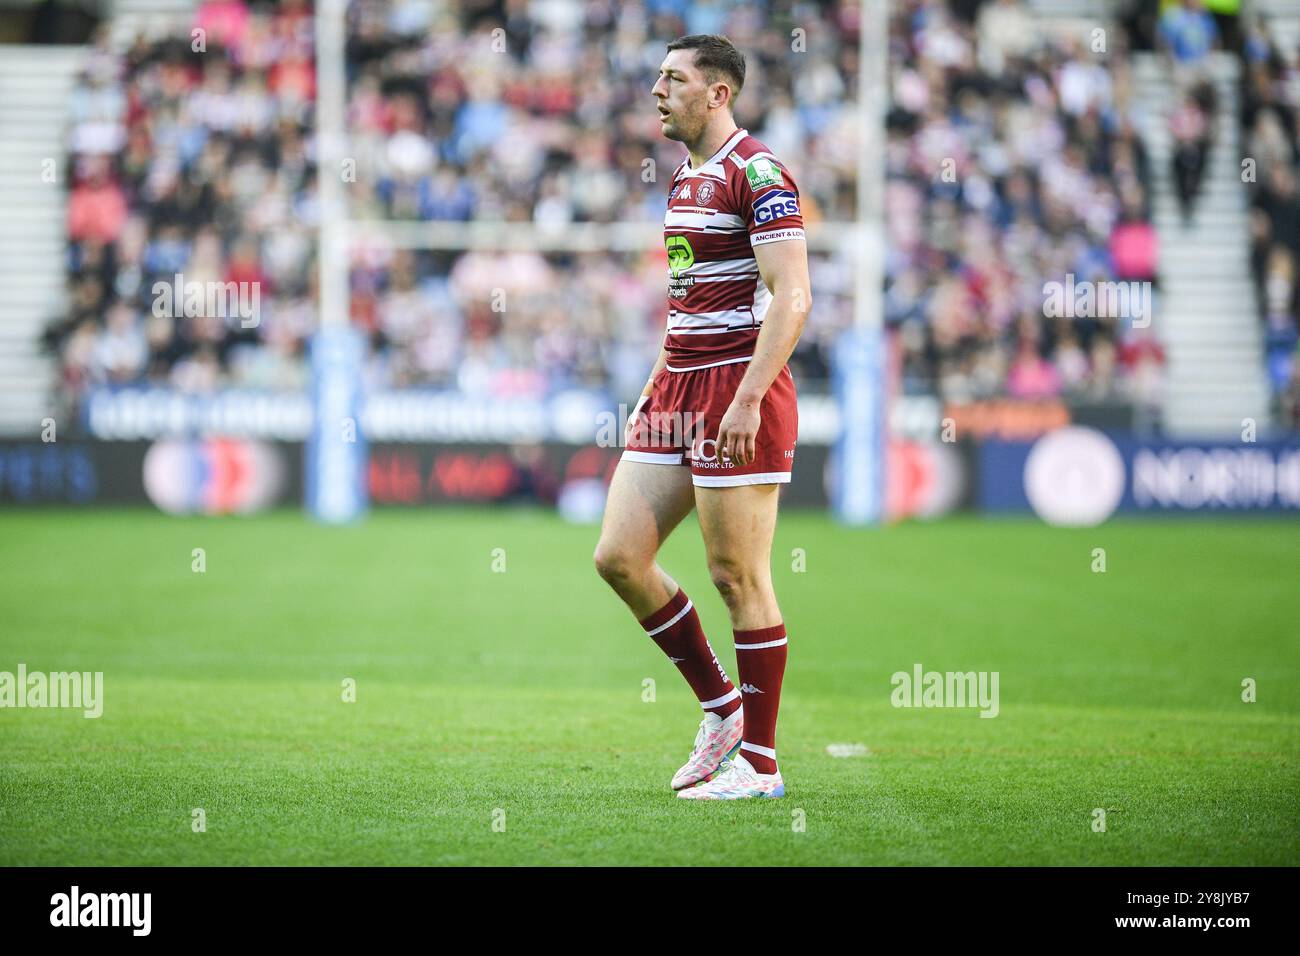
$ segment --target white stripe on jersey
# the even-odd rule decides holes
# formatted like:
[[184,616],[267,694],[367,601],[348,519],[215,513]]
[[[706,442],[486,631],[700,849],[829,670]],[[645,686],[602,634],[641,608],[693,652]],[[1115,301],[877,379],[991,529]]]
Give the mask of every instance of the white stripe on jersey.
[[772,300],[771,293],[760,276],[757,281],[754,295],[752,308],[756,324],[762,325]]
[[684,329],[729,325],[735,328],[749,328],[755,323],[751,311],[747,309],[730,309],[710,312],[690,313],[671,311],[668,317],[668,331],[673,332]]
[[[668,371],[676,373],[699,370],[750,361],[753,355],[751,355],[728,359],[703,365],[692,366],[688,368],[677,368],[670,365],[665,365]],[[730,479],[731,483],[751,483],[743,476],[737,476]],[[729,480],[723,477],[712,477],[709,481],[721,483]],[[694,476],[695,484],[701,484],[700,476]],[[787,476],[785,480],[789,481],[789,473],[782,473]]]
[[739,330],[753,328],[751,324],[747,323],[742,326],[731,326],[725,325],[714,327],[706,327],[695,329],[672,328],[668,330],[668,334],[673,336],[688,335],[713,335],[731,333]]
[[738,277],[748,277],[757,274],[757,262],[754,257],[742,259],[736,259],[718,260],[706,262],[696,262],[681,274],[697,277],[704,276],[715,276],[728,273],[734,273]]
[[700,209],[693,206],[688,209],[670,208],[665,215],[665,229],[686,230],[698,229],[713,232],[743,232],[746,227],[744,220],[739,216],[714,210]]
[[727,180],[725,173],[718,161],[705,165],[696,170],[687,170],[684,166],[674,179],[680,180],[702,178],[714,179],[725,184]]
[[780,165],[779,160],[769,151],[760,151],[755,153],[746,159],[742,159],[738,156],[733,156],[729,157],[732,163],[739,169],[743,169],[752,161],[759,158],[768,158],[778,165]]
[[[772,301],[772,296],[761,276],[756,275],[754,279],[755,288],[751,306],[737,309],[729,309],[710,312],[688,313],[670,309],[667,320],[668,331],[673,334],[677,329],[720,324],[726,320],[733,328],[748,328],[761,326]],[[738,319],[744,324],[736,324]]]

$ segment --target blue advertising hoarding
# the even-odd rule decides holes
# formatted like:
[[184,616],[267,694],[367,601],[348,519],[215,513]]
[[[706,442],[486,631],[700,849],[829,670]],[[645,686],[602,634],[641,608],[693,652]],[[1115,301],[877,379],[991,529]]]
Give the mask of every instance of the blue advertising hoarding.
[[1153,514],[1244,513],[1300,513],[1300,439],[1249,442],[1148,440],[1074,426],[1049,433],[1034,443],[988,441],[979,449],[978,508],[990,512],[1034,511],[1055,524],[1094,524],[1115,512]]

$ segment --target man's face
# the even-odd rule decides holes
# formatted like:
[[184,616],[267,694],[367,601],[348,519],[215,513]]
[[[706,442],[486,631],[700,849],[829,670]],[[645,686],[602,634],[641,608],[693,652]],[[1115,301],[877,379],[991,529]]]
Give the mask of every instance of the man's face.
[[658,102],[663,135],[668,139],[689,143],[699,139],[707,123],[709,87],[705,76],[694,64],[695,50],[671,50],[662,63],[657,81],[651,91]]

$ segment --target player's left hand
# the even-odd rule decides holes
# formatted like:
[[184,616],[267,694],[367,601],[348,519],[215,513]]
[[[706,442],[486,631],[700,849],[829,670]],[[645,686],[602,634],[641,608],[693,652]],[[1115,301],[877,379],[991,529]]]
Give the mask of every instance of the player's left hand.
[[718,452],[724,460],[729,460],[738,466],[745,466],[754,462],[756,455],[756,438],[761,421],[758,403],[733,401],[724,415],[719,426]]

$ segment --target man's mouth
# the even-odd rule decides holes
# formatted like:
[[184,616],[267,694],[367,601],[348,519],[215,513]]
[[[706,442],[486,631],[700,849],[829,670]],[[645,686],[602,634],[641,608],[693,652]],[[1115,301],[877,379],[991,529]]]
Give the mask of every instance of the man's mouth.
[[666,119],[672,112],[661,106],[658,109],[660,113],[662,119]]

